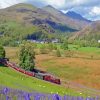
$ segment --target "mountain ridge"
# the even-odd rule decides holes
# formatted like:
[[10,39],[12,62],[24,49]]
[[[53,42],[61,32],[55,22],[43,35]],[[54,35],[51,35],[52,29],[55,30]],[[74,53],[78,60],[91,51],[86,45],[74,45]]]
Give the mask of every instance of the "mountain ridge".
[[65,14],[68,16],[74,19],[78,20],[82,20],[88,22],[92,22],[92,21],[85,18],[81,15],[73,11],[69,11]]

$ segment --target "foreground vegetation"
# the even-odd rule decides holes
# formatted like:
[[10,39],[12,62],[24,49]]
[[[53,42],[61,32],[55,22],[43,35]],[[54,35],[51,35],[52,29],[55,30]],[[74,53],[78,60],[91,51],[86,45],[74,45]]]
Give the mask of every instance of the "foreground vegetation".
[[12,99],[16,100],[20,99],[23,100],[21,99],[30,100],[37,100],[41,99],[46,100],[55,100],[53,99],[57,100],[61,99],[59,100],[67,100],[68,99],[73,100],[71,99],[78,100],[82,100],[84,99],[89,100],[93,100],[91,99],[95,100],[99,100],[99,99],[98,95],[97,97],[90,97],[90,96],[85,98],[81,96],[74,96],[66,95],[62,96],[57,94],[49,94],[45,93],[45,94],[33,91],[34,92],[28,92],[16,89],[12,89],[7,87],[4,87],[0,86],[0,90],[3,92],[0,93],[0,97],[2,100],[7,99]]

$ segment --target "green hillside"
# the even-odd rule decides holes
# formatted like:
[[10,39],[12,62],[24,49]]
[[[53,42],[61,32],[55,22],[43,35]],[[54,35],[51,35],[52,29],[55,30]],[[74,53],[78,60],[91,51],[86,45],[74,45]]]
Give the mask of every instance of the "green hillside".
[[31,92],[34,91],[45,93],[58,93],[62,95],[68,94],[69,95],[76,96],[80,96],[80,93],[74,92],[73,90],[65,88],[61,86],[57,85],[51,83],[36,79],[36,78],[29,77],[13,70],[13,69],[5,67],[2,65],[0,65],[0,85],[1,85],[17,89],[20,89]]
[[22,23],[14,21],[4,20],[7,22],[1,21],[0,24],[0,42],[1,40],[0,44],[1,43],[6,46],[6,45],[10,45],[15,46],[19,43],[17,42],[22,42],[20,41],[25,40],[29,37],[32,37],[34,39],[38,39],[46,37],[46,38],[53,37],[53,35],[51,34],[49,34],[46,32],[47,31],[36,26],[24,25]]

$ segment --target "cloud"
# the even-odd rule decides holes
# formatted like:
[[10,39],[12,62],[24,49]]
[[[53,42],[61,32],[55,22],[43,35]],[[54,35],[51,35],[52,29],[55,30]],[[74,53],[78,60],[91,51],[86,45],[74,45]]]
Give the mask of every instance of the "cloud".
[[[30,3],[30,2],[35,5],[44,6],[47,5],[51,5],[56,8],[58,9],[63,8],[66,2],[66,0],[26,0],[26,2]],[[41,4],[42,5],[40,5],[40,4]]]
[[45,1],[49,4],[54,6],[58,8],[60,8],[64,6],[66,2],[66,0],[58,0],[60,1],[56,0],[43,0]]
[[63,10],[69,9],[81,6],[84,7],[88,6],[88,7],[92,6],[96,6],[100,4],[99,3],[98,4],[99,0],[0,0],[0,4],[1,8],[3,8],[19,3],[24,3],[22,2],[31,3],[36,5],[40,5],[41,3],[41,6],[46,5],[51,5],[55,7],[56,8]]
[[5,8],[10,6],[16,4],[27,1],[25,0],[0,0],[0,8]]
[[56,8],[64,12],[67,12],[69,10],[74,11],[80,14],[85,17],[90,19],[95,20],[100,18],[99,15],[100,17],[100,0],[0,0],[0,8],[5,8],[15,4],[22,3],[29,3],[39,7],[42,7],[47,5],[51,5]]
[[92,20],[100,20],[100,6],[94,6],[96,7],[91,7],[90,11],[89,12],[86,17],[88,17]]
[[100,7],[93,7],[91,11],[90,10],[90,15],[100,15]]
[[82,7],[90,7],[95,5],[99,5],[99,2],[98,4],[99,0],[65,0],[65,5],[61,8],[64,9],[68,9],[77,7],[81,6]]

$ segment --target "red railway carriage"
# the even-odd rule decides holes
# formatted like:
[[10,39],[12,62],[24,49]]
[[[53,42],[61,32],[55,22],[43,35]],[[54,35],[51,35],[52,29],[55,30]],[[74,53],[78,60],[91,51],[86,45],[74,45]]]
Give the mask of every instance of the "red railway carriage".
[[25,71],[25,73],[26,75],[34,77],[35,76],[34,72]]
[[50,81],[51,76],[49,75],[45,75],[44,78],[44,80],[49,81]]
[[19,67],[19,72],[24,73],[25,75],[25,70],[20,68]]
[[32,72],[30,71],[26,71],[23,69],[22,69],[15,64],[16,63],[9,62],[9,60],[7,59],[0,59],[0,63],[6,65],[4,66],[10,67],[16,70],[17,71],[18,71],[29,76],[35,77],[40,79],[54,83],[59,84],[61,84],[60,79],[55,78],[53,75],[47,73],[47,72],[36,69],[35,68]]
[[47,73],[43,74],[45,73],[35,73],[35,77],[40,79],[54,83],[59,84],[61,84],[60,79],[58,79]]
[[61,84],[60,79],[56,79],[55,78],[54,83],[59,84]]
[[14,68],[15,66],[14,67],[13,63],[7,62],[7,66],[10,67]]
[[17,67],[12,67],[16,70],[19,71],[21,69]]
[[51,76],[49,80],[50,82],[58,84],[61,84],[60,79],[54,78],[56,77]]
[[7,61],[7,65],[10,67],[14,67],[16,65],[14,63],[8,62]]

